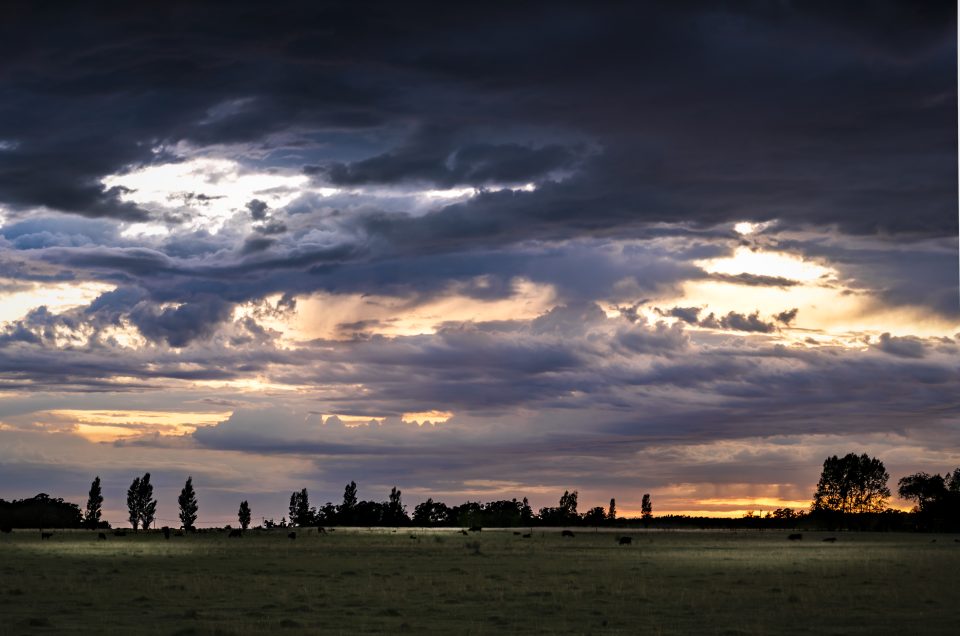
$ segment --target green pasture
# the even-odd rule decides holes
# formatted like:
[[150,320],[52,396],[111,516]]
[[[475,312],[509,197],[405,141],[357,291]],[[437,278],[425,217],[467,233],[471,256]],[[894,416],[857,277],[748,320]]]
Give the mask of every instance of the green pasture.
[[[286,531],[248,532],[239,540],[215,532],[164,539],[158,532],[97,540],[97,533],[60,531],[44,542],[36,531],[0,535],[0,634],[331,634],[409,633],[414,634],[870,634],[960,634],[960,544],[952,535],[805,533],[802,541],[788,541],[786,532],[622,532],[616,534],[577,530],[574,538],[561,538],[559,530],[535,530],[529,540],[505,530],[464,535],[450,531],[369,531],[340,529],[325,536],[299,531],[297,540],[288,540]],[[617,545],[617,534],[633,536],[632,546]],[[839,537],[835,544],[821,541],[825,536]]]

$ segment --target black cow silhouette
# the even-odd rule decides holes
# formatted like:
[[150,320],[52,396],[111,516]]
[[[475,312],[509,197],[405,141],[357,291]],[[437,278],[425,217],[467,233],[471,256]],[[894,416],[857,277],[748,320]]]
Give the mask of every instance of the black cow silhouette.
[[291,532],[286,536],[291,540],[295,540],[297,537],[297,533],[295,532]]
[[230,538],[242,538],[242,530],[240,529],[231,529],[228,536]]
[[469,534],[468,533],[467,530],[460,530],[461,534],[465,536]]
[[99,533],[98,534],[98,540],[102,540],[103,541],[107,540],[107,537],[105,533],[101,532]]
[[527,533],[522,535],[522,538],[526,538],[528,539],[532,537],[532,533]]
[[318,527],[317,529],[317,533],[320,534],[326,534],[326,529],[322,527]]
[[469,532],[482,532],[482,527],[480,526],[473,526],[469,528]]
[[837,541],[837,538],[835,537],[827,537],[822,540],[823,542],[827,542],[832,543]]
[[42,540],[46,540],[50,539],[53,535],[53,532],[49,533],[41,532],[41,538]]
[[571,538],[575,537],[575,535],[572,531],[568,530],[563,530],[561,534],[562,537],[571,537]]
[[802,534],[798,533],[794,533],[796,534],[792,534],[788,535],[788,540],[793,541],[803,540],[802,539]]
[[165,526],[160,529],[161,530],[165,539],[169,541],[171,534],[171,530],[169,527]]
[[626,536],[621,536],[618,540],[618,544],[621,545],[631,545],[632,543],[632,537]]

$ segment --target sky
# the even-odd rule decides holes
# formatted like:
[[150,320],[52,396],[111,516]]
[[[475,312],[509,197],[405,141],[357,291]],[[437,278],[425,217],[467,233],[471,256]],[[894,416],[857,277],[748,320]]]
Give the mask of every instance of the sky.
[[82,504],[95,474],[104,480],[105,518],[123,524],[126,488],[136,475],[151,472],[162,521],[175,521],[178,489],[191,474],[200,500],[200,525],[231,523],[241,500],[249,499],[255,519],[285,516],[289,492],[306,486],[314,505],[340,501],[345,483],[356,480],[361,498],[381,500],[397,485],[409,510],[429,496],[451,504],[528,496],[534,508],[556,504],[564,490],[578,490],[581,510],[616,499],[620,514],[637,514],[643,493],[651,493],[655,512],[733,516],[780,507],[807,508],[826,456],[865,451],[883,460],[892,478],[960,467],[960,301],[958,297],[957,31],[955,2],[880,2],[863,5],[830,2],[446,3],[136,3],[102,8],[6,3],[0,25],[0,495],[9,500],[45,492]]

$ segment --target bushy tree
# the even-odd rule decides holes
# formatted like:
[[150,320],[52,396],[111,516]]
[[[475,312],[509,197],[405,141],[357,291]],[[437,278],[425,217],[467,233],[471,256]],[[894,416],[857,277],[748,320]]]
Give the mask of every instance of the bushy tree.
[[96,476],[91,485],[89,493],[83,520],[85,526],[91,529],[98,528],[101,519],[103,500],[100,477]]
[[189,531],[193,530],[197,518],[198,508],[198,504],[192,481],[192,476],[188,476],[184,486],[178,498],[179,510],[179,517],[182,525],[185,530]]
[[919,512],[925,512],[933,504],[942,499],[948,492],[944,478],[939,475],[929,475],[923,471],[901,478],[898,483],[898,494],[903,499],[915,501]]
[[584,513],[583,520],[585,524],[592,526],[597,526],[602,525],[607,518],[607,511],[601,506],[597,506]]
[[945,481],[948,491],[955,493],[960,493],[960,467],[954,469],[954,471],[948,475]]
[[449,508],[443,502],[435,502],[430,498],[414,507],[413,520],[414,525],[425,526],[443,525],[449,521]]
[[817,511],[830,511],[842,513],[856,513],[879,512],[883,510],[891,493],[887,485],[889,478],[882,461],[864,454],[849,453],[843,457],[831,456],[824,461],[822,473],[815,492],[812,508]]
[[559,508],[566,517],[571,518],[577,517],[578,491],[569,492],[565,490],[559,501]]
[[251,522],[251,510],[247,501],[245,500],[241,502],[238,513],[238,520],[242,530],[246,530],[249,526]]

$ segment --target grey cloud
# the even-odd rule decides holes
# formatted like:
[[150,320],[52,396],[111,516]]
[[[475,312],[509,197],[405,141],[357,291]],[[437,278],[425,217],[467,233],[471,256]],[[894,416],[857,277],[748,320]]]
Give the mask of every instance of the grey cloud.
[[663,315],[674,317],[679,319],[689,324],[697,324],[700,312],[703,310],[699,307],[674,307],[665,312],[661,311]]
[[779,313],[774,316],[775,320],[785,325],[788,325],[793,322],[796,318],[799,312],[799,308],[792,308],[794,309],[784,311]]
[[174,308],[158,309],[151,304],[141,303],[130,312],[130,319],[145,337],[157,341],[164,340],[172,347],[183,347],[195,339],[209,336],[219,325],[231,316],[234,305],[216,296],[198,298]]
[[265,219],[267,215],[268,205],[264,202],[258,199],[254,199],[245,204],[250,214],[252,219],[256,221],[260,221]]
[[776,331],[776,326],[772,323],[763,321],[759,316],[758,311],[748,315],[732,311],[724,316],[718,317],[712,313],[698,322],[701,326],[711,328],[721,328],[730,329],[738,331],[764,333],[772,333]]
[[909,336],[901,337],[892,336],[890,333],[883,333],[879,338],[879,342],[874,346],[879,350],[894,356],[905,358],[919,359],[924,357],[926,353],[923,342],[918,338]]

